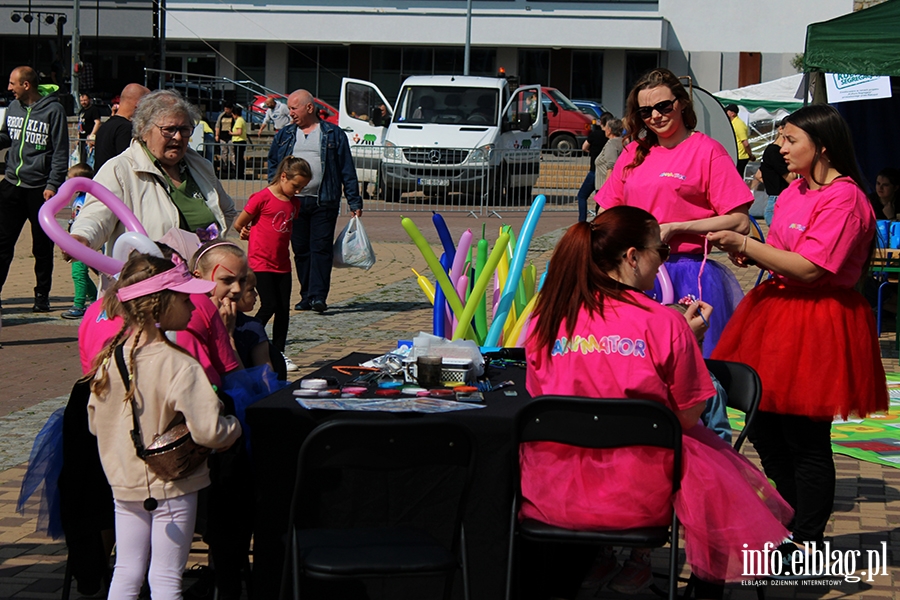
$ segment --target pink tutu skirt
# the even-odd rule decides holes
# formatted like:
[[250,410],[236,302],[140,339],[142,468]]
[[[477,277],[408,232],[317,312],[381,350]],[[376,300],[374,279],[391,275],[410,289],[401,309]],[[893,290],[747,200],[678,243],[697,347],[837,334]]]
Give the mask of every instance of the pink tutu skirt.
[[680,490],[672,500],[670,482],[672,466],[672,452],[657,448],[641,447],[615,450],[578,448],[551,442],[523,443],[520,450],[522,504],[519,518],[530,518],[560,527],[589,530],[618,529],[667,525],[673,505],[682,524],[687,560],[694,574],[707,581],[737,581],[743,579],[743,550],[762,550],[765,543],[779,544],[789,533],[784,526],[792,517],[793,511],[755,467],[705,427],[698,425],[685,432],[683,438],[683,475]]

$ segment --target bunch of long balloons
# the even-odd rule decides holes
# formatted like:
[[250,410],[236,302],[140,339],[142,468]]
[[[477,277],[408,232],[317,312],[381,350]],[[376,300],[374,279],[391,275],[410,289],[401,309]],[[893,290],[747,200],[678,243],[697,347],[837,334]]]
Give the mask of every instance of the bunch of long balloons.
[[[482,231],[482,237],[473,244],[472,230],[464,231],[455,245],[442,215],[435,213],[432,220],[440,238],[444,252],[439,260],[413,221],[408,218],[402,218],[402,226],[419,249],[436,279],[437,286],[414,270],[419,285],[434,306],[433,335],[455,339],[471,339],[483,347],[519,346],[523,343],[529,317],[536,301],[538,284],[535,265],[525,266],[525,260],[537,222],[547,201],[544,195],[538,195],[532,203],[517,239],[511,227],[503,226],[492,249],[488,252],[489,245]],[[494,282],[491,323],[488,327],[488,304],[486,293],[491,278]]]

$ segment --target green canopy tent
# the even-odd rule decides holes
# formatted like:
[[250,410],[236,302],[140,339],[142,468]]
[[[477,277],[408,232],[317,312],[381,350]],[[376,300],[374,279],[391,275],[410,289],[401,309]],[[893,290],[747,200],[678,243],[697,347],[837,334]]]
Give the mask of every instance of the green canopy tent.
[[[872,7],[808,26],[804,58],[804,71],[816,78],[813,102],[826,103],[824,73],[854,74],[876,76],[900,76],[900,0],[888,0]],[[900,151],[896,142],[896,132],[900,130],[900,97],[895,93],[893,98],[839,103],[835,105],[849,123],[854,139],[856,154],[864,175],[872,185],[876,175],[884,167],[900,167]]]
[[813,72],[872,75],[900,75],[900,8],[900,0],[888,0],[881,4],[826,21],[808,25],[804,58],[804,71]]

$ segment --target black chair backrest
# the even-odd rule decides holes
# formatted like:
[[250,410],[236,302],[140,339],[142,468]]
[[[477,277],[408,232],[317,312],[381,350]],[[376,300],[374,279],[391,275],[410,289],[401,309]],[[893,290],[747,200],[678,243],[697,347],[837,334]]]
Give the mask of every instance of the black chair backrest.
[[402,420],[340,420],[330,421],[316,428],[306,439],[300,450],[299,468],[355,468],[376,470],[414,468],[433,465],[468,467],[473,456],[473,443],[471,433],[462,425],[444,421]]
[[[548,441],[588,448],[613,448],[639,445],[673,449],[673,473],[681,474],[682,434],[680,423],[674,413],[667,407],[659,402],[631,399],[594,399],[558,396],[542,396],[522,408],[517,417],[518,445],[525,442]],[[680,488],[680,476],[673,478],[673,492]]]
[[[416,419],[353,420],[332,420],[318,427],[306,438],[299,452],[297,470],[291,509],[291,524],[298,523],[312,524],[316,519],[315,510],[305,510],[314,504],[323,484],[328,487],[330,474],[353,471],[370,473],[421,469],[448,468],[461,475],[461,485],[453,488],[459,493],[458,503],[451,503],[455,517],[446,521],[458,524],[461,520],[472,478],[475,451],[473,437],[469,429],[462,425],[437,419],[422,420]],[[454,526],[454,542],[459,528]]]
[[727,406],[745,413],[745,423],[742,431],[733,444],[734,449],[739,451],[748,434],[751,425],[754,419],[760,402],[762,391],[762,385],[759,377],[753,368],[743,363],[706,359],[706,365],[709,371],[715,375],[727,393]]

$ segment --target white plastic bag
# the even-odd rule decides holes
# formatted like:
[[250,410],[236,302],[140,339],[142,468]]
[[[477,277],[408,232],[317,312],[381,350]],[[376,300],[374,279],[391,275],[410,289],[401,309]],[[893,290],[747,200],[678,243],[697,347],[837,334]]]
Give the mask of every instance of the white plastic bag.
[[357,267],[367,270],[373,266],[376,260],[374,250],[365,232],[362,222],[358,217],[354,216],[337,237],[333,249],[333,266],[339,268]]

